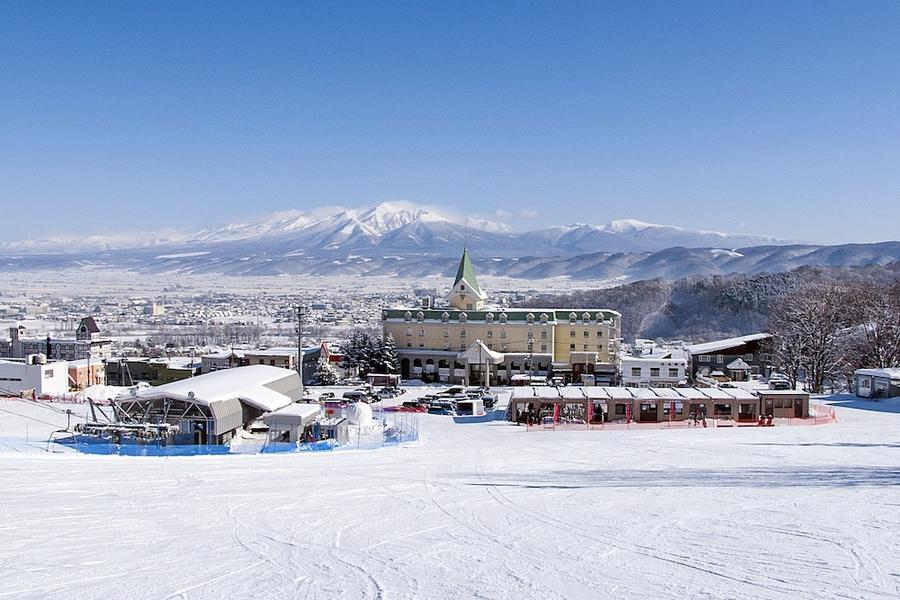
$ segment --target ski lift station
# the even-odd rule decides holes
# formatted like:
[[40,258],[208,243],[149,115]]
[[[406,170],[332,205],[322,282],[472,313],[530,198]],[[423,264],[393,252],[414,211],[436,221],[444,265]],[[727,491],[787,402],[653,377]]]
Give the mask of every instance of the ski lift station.
[[[128,396],[118,398],[114,404],[119,421],[141,425],[153,424],[160,431],[166,430],[166,444],[224,444],[229,442],[239,429],[267,413],[275,413],[302,398],[300,378],[296,371],[264,365],[251,365],[243,367],[217,371],[155,387],[135,390]],[[290,415],[282,411],[286,429],[290,429],[295,421],[302,428],[311,417],[305,414]]]

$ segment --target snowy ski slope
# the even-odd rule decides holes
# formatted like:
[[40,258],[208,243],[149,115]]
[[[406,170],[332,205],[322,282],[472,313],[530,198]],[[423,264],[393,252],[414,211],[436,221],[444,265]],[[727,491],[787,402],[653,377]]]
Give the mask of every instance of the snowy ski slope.
[[410,446],[369,451],[306,454],[154,458],[46,454],[38,444],[23,445],[25,416],[38,417],[49,424],[29,423],[29,439],[41,439],[64,416],[20,402],[0,401],[0,469],[0,598],[28,599],[411,598],[720,598],[724,599],[899,598],[900,589],[900,405],[837,398],[838,424],[769,428],[568,432],[529,432],[501,421],[461,424],[449,417],[422,415],[420,441]]

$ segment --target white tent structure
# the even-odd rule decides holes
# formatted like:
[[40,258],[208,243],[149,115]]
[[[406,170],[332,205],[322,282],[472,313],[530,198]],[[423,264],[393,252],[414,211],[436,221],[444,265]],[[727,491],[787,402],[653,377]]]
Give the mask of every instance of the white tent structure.
[[262,415],[290,405],[301,397],[299,376],[296,371],[263,365],[253,365],[217,371],[155,387],[134,390],[116,399],[116,414],[121,420],[131,422],[169,423],[178,427],[170,443],[182,444],[227,443],[238,429]]

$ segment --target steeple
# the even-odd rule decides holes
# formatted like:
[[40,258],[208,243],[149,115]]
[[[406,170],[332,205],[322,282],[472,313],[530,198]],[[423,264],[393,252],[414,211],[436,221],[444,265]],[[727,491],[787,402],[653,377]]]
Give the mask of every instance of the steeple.
[[467,248],[466,247],[460,260],[457,272],[452,288],[448,296],[448,300],[451,305],[461,310],[477,310],[483,308],[485,296],[477,281]]
[[480,295],[481,291],[476,278],[474,269],[471,262],[467,248],[465,248],[460,261],[456,277],[454,283],[454,287],[461,281],[465,281],[473,291]]

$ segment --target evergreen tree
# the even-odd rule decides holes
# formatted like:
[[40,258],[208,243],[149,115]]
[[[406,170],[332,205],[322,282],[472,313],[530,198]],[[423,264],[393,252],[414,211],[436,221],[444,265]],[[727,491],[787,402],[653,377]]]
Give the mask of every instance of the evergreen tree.
[[317,385],[324,385],[328,386],[337,384],[337,375],[327,362],[320,362],[315,373],[315,380]]
[[399,361],[395,341],[392,335],[388,334],[384,339],[381,346],[381,362],[385,373],[397,373],[399,366]]

